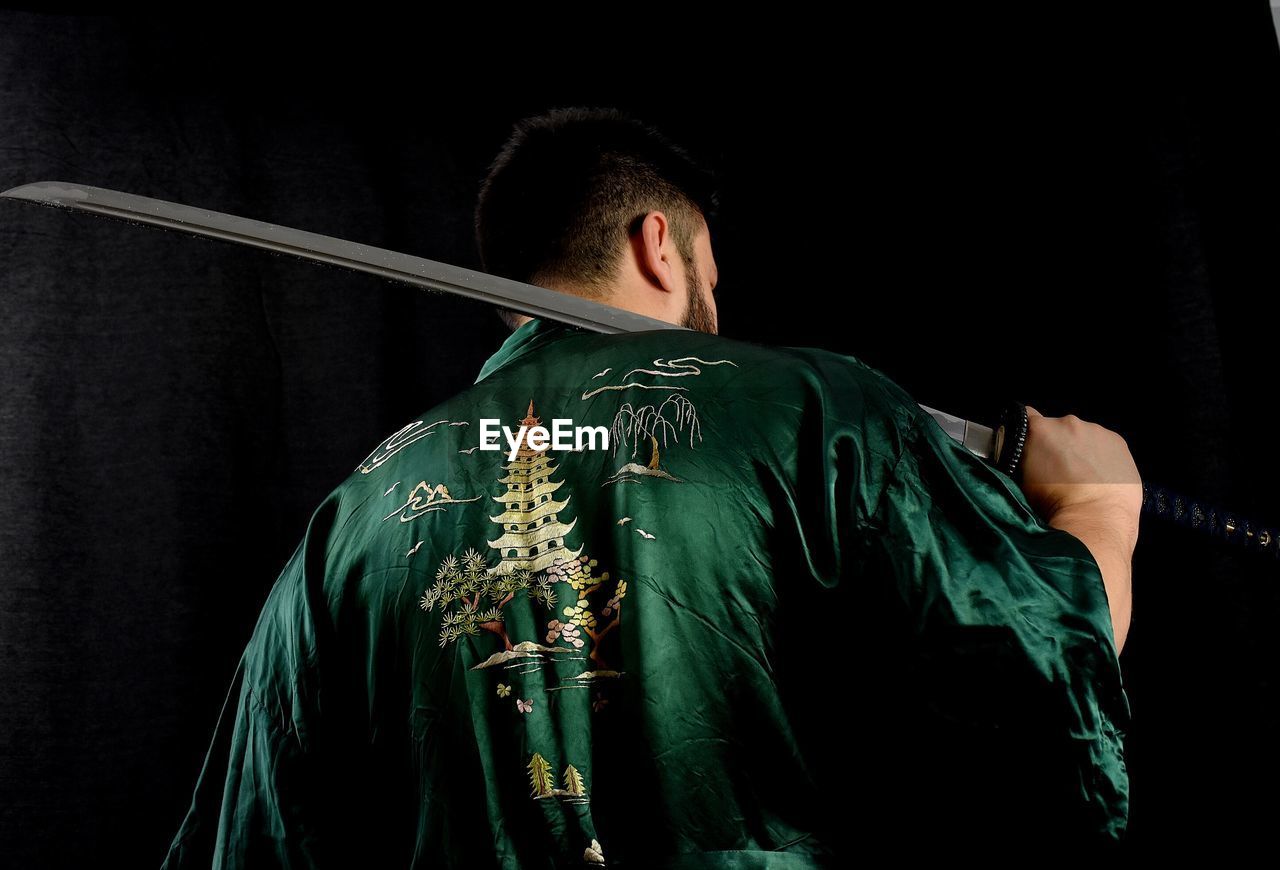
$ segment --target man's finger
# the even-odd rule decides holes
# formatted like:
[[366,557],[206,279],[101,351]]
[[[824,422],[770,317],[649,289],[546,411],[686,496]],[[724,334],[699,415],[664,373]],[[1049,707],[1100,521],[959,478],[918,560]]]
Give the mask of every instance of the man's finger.
[[1025,405],[1026,410],[1029,416],[1034,416],[1036,417],[1043,416],[1040,412],[1033,407],[1029,405]]

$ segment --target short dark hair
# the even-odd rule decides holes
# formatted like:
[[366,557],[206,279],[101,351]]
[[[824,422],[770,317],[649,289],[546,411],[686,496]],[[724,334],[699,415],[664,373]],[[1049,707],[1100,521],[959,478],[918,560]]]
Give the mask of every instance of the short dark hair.
[[[482,267],[492,274],[542,286],[557,280],[568,282],[591,296],[601,296],[617,274],[622,247],[648,211],[658,209],[668,215],[673,239],[686,263],[693,261],[693,240],[703,218],[710,228],[719,209],[716,175],[653,127],[615,108],[565,107],[520,120],[490,167],[480,190],[475,213],[476,240]],[[510,327],[515,312],[499,309]]]

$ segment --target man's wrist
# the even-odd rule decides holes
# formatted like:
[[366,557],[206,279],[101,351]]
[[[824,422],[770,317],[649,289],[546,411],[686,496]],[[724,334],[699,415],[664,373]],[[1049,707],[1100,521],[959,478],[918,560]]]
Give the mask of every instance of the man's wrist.
[[1090,543],[1092,550],[1094,546],[1103,547],[1126,561],[1132,558],[1137,539],[1137,520],[1122,508],[1096,503],[1086,503],[1064,507],[1057,511],[1046,520],[1049,526],[1069,531]]

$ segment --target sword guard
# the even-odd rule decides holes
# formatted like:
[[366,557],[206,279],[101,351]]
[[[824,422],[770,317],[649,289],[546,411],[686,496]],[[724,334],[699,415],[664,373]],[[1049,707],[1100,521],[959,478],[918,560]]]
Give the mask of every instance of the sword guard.
[[992,460],[994,466],[1011,477],[1017,479],[1029,429],[1029,420],[1025,404],[1017,401],[1011,401],[1005,406],[1000,415],[995,430],[995,439]]

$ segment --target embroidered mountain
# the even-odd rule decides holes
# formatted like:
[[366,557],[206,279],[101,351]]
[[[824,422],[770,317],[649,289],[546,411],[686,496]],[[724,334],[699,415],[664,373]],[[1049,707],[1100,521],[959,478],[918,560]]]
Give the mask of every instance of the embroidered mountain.
[[657,438],[650,434],[651,448],[651,454],[649,462],[645,465],[635,462],[628,462],[616,471],[614,475],[604,481],[602,486],[618,482],[634,482],[637,476],[655,476],[678,482],[683,482],[680,478],[673,476],[660,467],[660,455]]

